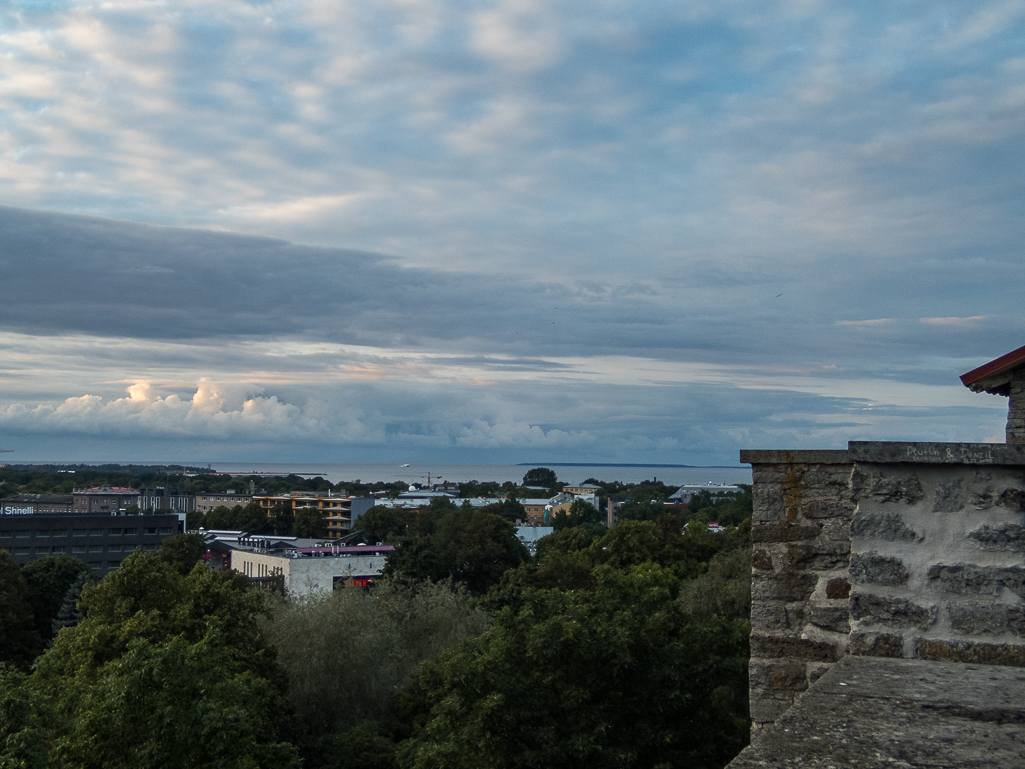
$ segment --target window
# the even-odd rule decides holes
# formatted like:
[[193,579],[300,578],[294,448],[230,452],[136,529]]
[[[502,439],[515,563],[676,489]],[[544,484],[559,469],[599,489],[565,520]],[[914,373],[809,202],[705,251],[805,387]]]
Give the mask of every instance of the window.
[[52,554],[66,553],[67,548],[64,546],[52,546],[50,549]]
[[15,538],[29,538],[31,534],[31,530],[16,530],[14,533]]
[[91,569],[98,570],[103,568],[103,561],[89,561],[88,564]]
[[7,539],[5,538],[10,538],[13,536],[13,532],[10,530],[0,530],[0,538]]
[[108,536],[120,536],[122,533],[122,529],[118,528],[112,528],[108,530]]
[[36,538],[48,538],[51,534],[50,530],[36,530]]
[[159,545],[153,544],[147,544],[142,547],[144,552],[154,552],[159,549]]
[[71,534],[75,537],[83,537],[87,536],[87,529],[73,529]]
[[98,544],[94,545],[89,545],[88,552],[92,553],[103,552],[103,546]]
[[158,532],[162,535],[171,535],[172,533],[172,528],[170,527],[161,527]]
[[108,546],[107,551],[110,552],[121,552],[122,548],[122,544],[113,544]]
[[138,528],[125,528],[122,533],[126,536],[134,536],[138,534]]
[[51,533],[52,537],[56,538],[59,537],[67,537],[67,530],[52,530]]
[[104,536],[104,530],[100,528],[94,528],[89,530],[89,536]]
[[107,561],[107,567],[110,568],[116,568],[120,566],[121,562],[120,560],[110,560],[112,561]]
[[145,535],[157,535],[157,528],[155,527],[146,527],[144,531]]
[[11,550],[13,555],[28,555],[30,548],[26,546],[21,547],[15,547]]
[[76,545],[72,547],[72,553],[86,553],[86,546],[82,545]]

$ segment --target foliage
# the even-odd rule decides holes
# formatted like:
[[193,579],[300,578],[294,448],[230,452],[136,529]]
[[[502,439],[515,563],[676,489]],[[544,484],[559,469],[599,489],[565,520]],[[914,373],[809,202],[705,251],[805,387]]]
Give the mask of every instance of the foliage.
[[281,602],[276,608],[272,620],[264,623],[265,631],[278,650],[278,658],[289,678],[289,699],[312,737],[345,732],[365,721],[385,718],[394,696],[411,682],[419,664],[457,645],[464,637],[481,633],[487,625],[487,616],[474,606],[467,592],[444,583],[403,586],[384,580],[371,591],[348,589]]
[[44,643],[50,641],[55,633],[53,625],[57,619],[69,590],[77,582],[91,575],[91,569],[85,562],[68,555],[61,554],[41,557],[24,566],[21,571],[26,584],[26,597],[34,617],[37,631]]
[[63,628],[28,678],[3,678],[0,687],[0,766],[57,766],[80,769],[116,766],[175,768],[180,767],[299,767],[298,753],[286,739],[289,724],[282,696],[283,676],[257,627],[257,617],[264,612],[263,597],[238,574],[210,571],[201,565],[182,575],[176,562],[136,551],[100,583],[85,588],[79,606],[86,614],[79,624]]
[[689,517],[705,522],[715,521],[723,525],[737,525],[752,516],[753,504],[752,488],[747,485],[741,485],[741,491],[714,495],[704,490],[694,495],[689,502],[687,511]]
[[573,502],[568,511],[560,511],[554,516],[553,527],[556,531],[567,528],[588,525],[596,525],[604,528],[605,518],[594,506],[583,500],[578,499]]
[[72,627],[80,623],[84,618],[84,613],[79,606],[85,586],[96,582],[96,578],[90,570],[80,574],[70,586],[66,592],[61,605],[55,617],[51,623],[51,637],[56,637],[60,630],[66,627]]
[[681,607],[699,621],[709,621],[714,617],[722,617],[730,619],[749,619],[751,606],[751,548],[738,548],[718,553],[709,561],[706,571],[696,578],[683,584],[680,596]]
[[504,499],[500,501],[481,508],[480,512],[492,513],[510,522],[523,521],[526,517],[525,510],[522,504],[513,499]]
[[403,543],[387,560],[384,573],[407,582],[422,580],[439,581],[451,579],[463,585],[473,593],[481,595],[500,580],[504,572],[529,559],[526,550],[516,537],[513,525],[494,514],[456,508],[449,503],[451,509],[442,514],[435,524],[435,534]]
[[400,764],[404,769],[574,766],[601,767],[720,767],[746,741],[746,717],[720,705],[746,695],[747,623],[717,619],[704,625],[692,622],[677,601],[678,580],[668,570],[649,564],[624,572],[606,566],[597,570],[594,591],[527,590],[522,608],[500,610],[491,629],[440,662],[424,666],[419,679],[420,707],[427,712],[426,724],[400,747]]
[[529,486],[550,488],[558,484],[558,480],[556,472],[548,468],[538,467],[527,471],[523,478],[523,486]]
[[293,532],[294,536],[307,538],[321,538],[325,537],[327,533],[327,529],[324,517],[320,511],[315,508],[308,507],[299,509],[296,513],[293,528]]
[[42,638],[36,626],[29,597],[29,588],[19,566],[11,559],[6,550],[0,550],[0,663],[6,662],[21,666],[28,666],[42,646]]
[[207,544],[205,539],[202,535],[191,533],[179,534],[163,539],[158,557],[175,568],[182,575],[187,574],[198,564],[203,562],[207,551]]

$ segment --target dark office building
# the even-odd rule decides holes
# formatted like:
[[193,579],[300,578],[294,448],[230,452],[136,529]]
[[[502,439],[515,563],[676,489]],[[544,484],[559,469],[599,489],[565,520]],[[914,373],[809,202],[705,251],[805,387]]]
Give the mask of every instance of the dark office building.
[[0,514],[26,514],[73,513],[73,496],[69,494],[42,494],[20,493],[0,499]]
[[147,552],[158,551],[164,538],[184,531],[184,514],[119,515],[79,514],[34,514],[0,515],[0,548],[7,550],[16,563],[24,565],[37,558],[52,554],[69,554],[86,562],[98,576],[102,576],[116,568],[124,558],[138,547]]

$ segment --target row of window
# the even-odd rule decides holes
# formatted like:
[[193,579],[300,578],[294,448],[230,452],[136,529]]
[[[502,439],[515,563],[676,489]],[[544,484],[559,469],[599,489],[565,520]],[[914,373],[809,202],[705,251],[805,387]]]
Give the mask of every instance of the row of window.
[[[12,555],[32,555],[41,556],[55,554],[61,554],[69,552],[69,548],[65,546],[37,546],[31,548],[27,546],[17,546],[9,549]],[[96,553],[105,552],[103,545],[77,545],[69,547],[72,554]],[[114,544],[106,546],[106,552],[133,552],[136,546],[129,544]],[[159,550],[160,546],[156,544],[148,544],[140,546],[144,552],[153,552]]]
[[[34,538],[68,537],[68,529],[55,529],[49,530],[41,529],[36,531],[28,530],[0,530],[0,539],[19,538],[23,539],[32,537],[34,532]],[[137,536],[141,530],[137,527],[129,528],[112,528],[72,529],[72,537],[121,536]],[[170,536],[173,532],[173,527],[143,527],[141,532],[145,535]]]

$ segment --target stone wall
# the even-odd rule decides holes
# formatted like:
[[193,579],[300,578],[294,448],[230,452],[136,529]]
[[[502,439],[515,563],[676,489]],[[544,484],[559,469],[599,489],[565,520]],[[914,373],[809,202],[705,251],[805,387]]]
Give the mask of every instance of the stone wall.
[[844,654],[1025,665],[1025,445],[852,442],[847,451],[743,451],[740,460],[752,464],[754,484],[751,664],[751,716],[755,730],[773,723],[807,687]]
[[752,463],[754,480],[751,663],[751,716],[754,729],[773,723],[807,687],[845,653],[849,629],[849,598],[848,566],[850,546],[849,530],[854,506],[851,498],[850,479],[853,467],[846,451],[743,451],[740,461]]

